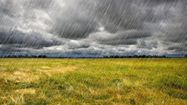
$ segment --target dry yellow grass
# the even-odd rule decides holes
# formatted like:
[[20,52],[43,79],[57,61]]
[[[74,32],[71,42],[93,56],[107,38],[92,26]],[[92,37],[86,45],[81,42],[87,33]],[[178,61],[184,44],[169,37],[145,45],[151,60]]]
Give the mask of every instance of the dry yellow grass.
[[187,105],[187,59],[0,59],[0,104],[5,105],[47,105],[45,104],[54,105],[122,105]]

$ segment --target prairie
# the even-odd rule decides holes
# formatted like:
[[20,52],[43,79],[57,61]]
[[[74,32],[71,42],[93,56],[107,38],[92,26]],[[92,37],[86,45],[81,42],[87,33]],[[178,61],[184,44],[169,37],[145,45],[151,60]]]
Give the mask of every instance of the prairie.
[[2,58],[0,61],[0,104],[3,105],[187,105],[187,59],[155,59],[148,58],[142,59],[74,59],[12,59]]

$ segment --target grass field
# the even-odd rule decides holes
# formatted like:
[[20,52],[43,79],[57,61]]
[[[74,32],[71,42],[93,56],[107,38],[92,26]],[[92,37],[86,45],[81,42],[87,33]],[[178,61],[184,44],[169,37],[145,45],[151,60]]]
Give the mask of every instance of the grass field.
[[187,105],[187,59],[0,59],[0,105],[68,105]]

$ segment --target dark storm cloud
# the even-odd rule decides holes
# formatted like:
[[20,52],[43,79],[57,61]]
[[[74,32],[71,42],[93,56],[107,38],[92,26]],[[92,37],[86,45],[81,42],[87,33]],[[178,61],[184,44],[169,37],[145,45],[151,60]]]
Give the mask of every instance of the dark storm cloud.
[[187,44],[186,42],[185,44],[181,44],[173,45],[169,47],[168,46],[168,50],[169,50],[177,52],[183,52],[183,51],[187,52],[187,46],[186,48]]
[[105,32],[99,32],[91,34],[90,33],[89,39],[95,41],[97,41],[102,44],[117,45],[133,45],[137,44],[137,40],[140,39],[148,37],[152,36],[151,35],[150,33],[136,30],[130,30],[126,31],[121,31],[114,34],[113,33]]
[[61,39],[60,41],[57,37],[55,38],[56,37],[51,37],[49,34],[48,37],[46,33],[30,31],[31,32],[21,32],[21,31],[16,29],[0,28],[0,44],[7,45],[5,44],[9,45],[7,48],[11,47],[10,45],[12,45],[12,47],[22,47],[22,48],[27,47],[39,48],[52,46],[55,45],[59,45],[63,44]]
[[145,40],[147,41],[143,40],[139,40],[137,46],[138,48],[145,49],[152,49],[160,47],[159,46],[157,41],[151,41],[147,40],[149,41]]
[[99,49],[99,53],[107,51],[117,53],[111,48],[116,48],[115,50],[120,50],[122,45],[125,48],[122,53],[129,52],[139,52],[141,49],[145,51],[149,50],[150,51],[154,50],[160,53],[168,53],[173,50],[176,53],[181,52],[185,52],[187,48],[186,44],[187,38],[187,0],[0,0],[0,43],[2,47],[0,50],[19,48],[33,48],[42,50],[49,46],[49,49],[58,50],[74,51],[81,49],[80,51],[84,53],[84,51],[89,52],[94,50],[90,48]]
[[[97,13],[99,18],[98,20],[106,27],[107,31],[114,32],[115,32],[121,29],[121,30],[126,29],[138,29],[142,28],[143,22],[142,23],[140,14],[138,17],[139,12],[138,14],[137,9],[139,8],[136,8],[135,3],[132,1],[134,0],[120,0],[116,1],[112,0],[101,0],[102,6],[101,4],[97,10]],[[134,5],[134,8],[133,6]]]
[[52,7],[56,9],[62,8],[61,9],[61,11],[54,12],[51,14],[56,16],[52,16],[52,20],[54,21],[53,28],[49,31],[63,38],[73,39],[77,39],[86,38],[89,34],[90,33],[96,31],[97,22],[95,19],[94,13],[96,6],[92,4],[95,3],[94,1],[90,0],[70,0],[68,1],[64,1],[64,2],[61,7],[60,5],[58,8],[53,6],[55,6],[58,4],[54,4]]
[[[51,31],[54,33],[63,38],[74,39],[79,39],[86,38],[90,33],[95,31],[95,25],[94,25],[95,23],[84,20],[78,19],[71,19],[73,20],[68,20],[60,23],[56,23],[58,24],[54,27],[57,27],[53,30]],[[71,16],[74,17],[76,16]]]
[[7,51],[5,52],[17,51],[21,51],[19,50],[18,50],[16,45],[0,45],[0,51],[5,51],[3,52]]
[[51,6],[53,2],[53,0],[27,0],[29,1],[23,4],[27,5],[28,8],[32,8],[45,9],[49,8],[50,4]]

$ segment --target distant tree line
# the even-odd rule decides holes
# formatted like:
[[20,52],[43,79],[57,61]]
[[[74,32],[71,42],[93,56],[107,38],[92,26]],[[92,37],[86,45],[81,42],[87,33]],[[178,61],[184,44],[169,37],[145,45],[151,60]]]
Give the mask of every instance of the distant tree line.
[[[170,58],[164,55],[162,56],[154,55],[138,55],[126,56],[114,55],[99,57],[49,57],[45,55],[8,55],[4,56],[1,56],[1,58]],[[187,58],[187,55],[183,56]]]

